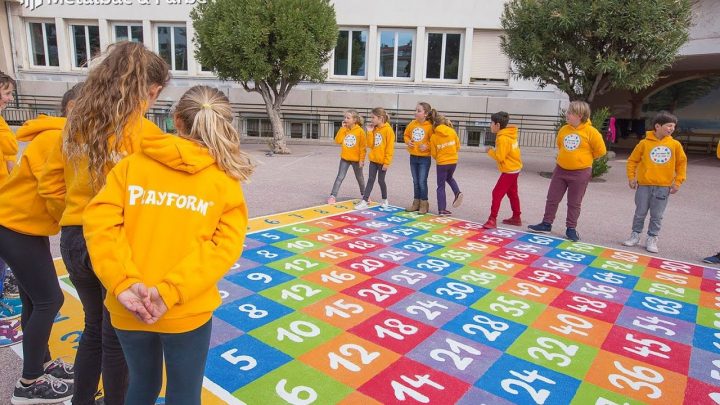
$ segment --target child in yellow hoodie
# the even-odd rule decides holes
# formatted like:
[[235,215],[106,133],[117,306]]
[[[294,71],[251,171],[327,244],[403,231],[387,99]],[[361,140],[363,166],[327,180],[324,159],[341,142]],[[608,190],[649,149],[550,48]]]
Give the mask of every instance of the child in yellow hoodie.
[[543,233],[551,232],[552,227],[559,204],[567,191],[566,237],[573,242],[580,241],[580,236],[576,229],[581,209],[582,200],[591,178],[593,160],[606,155],[606,147],[601,134],[592,125],[590,121],[590,107],[585,101],[572,101],[566,112],[567,124],[560,128],[556,140],[558,151],[556,163],[548,190],[544,216],[541,223],[527,226],[532,232]]
[[72,108],[73,101],[79,92],[80,85],[76,85],[64,95],[61,105],[62,117],[51,117],[43,115],[28,121],[17,131],[18,140],[29,143],[7,182],[0,186],[0,254],[12,267],[18,283],[23,309],[21,319],[23,334],[23,370],[11,400],[12,404],[32,401],[61,402],[72,398],[74,373],[73,366],[60,359],[52,361],[48,346],[51,330],[57,314],[63,303],[64,299],[57,277],[48,237],[59,232],[58,221],[63,211],[54,211],[37,192],[37,184],[49,152],[61,138],[61,133],[66,121],[65,117]]
[[487,151],[488,155],[496,161],[498,169],[501,173],[492,193],[491,211],[487,221],[482,226],[486,229],[496,228],[496,220],[503,197],[508,196],[513,214],[512,217],[502,220],[502,224],[518,226],[522,226],[520,203],[518,192],[518,177],[522,168],[521,154],[518,142],[518,129],[514,126],[508,126],[509,116],[507,112],[501,111],[491,115],[491,132],[496,134],[496,148],[491,148]]
[[645,139],[641,140],[636,146],[627,161],[626,170],[630,188],[635,190],[635,199],[636,209],[634,214],[630,238],[622,243],[626,246],[634,246],[638,244],[643,230],[646,216],[650,212],[650,217],[646,242],[646,250],[652,253],[658,253],[658,238],[664,211],[667,205],[670,194],[675,194],[686,179],[687,157],[679,141],[675,140],[672,136],[677,124],[677,118],[668,112],[660,111],[653,120],[654,131],[647,131]]
[[458,158],[458,153],[460,149],[460,141],[451,121],[439,114],[435,118],[433,131],[430,141],[430,150],[432,158],[436,160],[438,212],[440,216],[452,215],[446,208],[446,200],[445,183],[449,184],[454,194],[453,207],[459,207],[463,199],[463,194],[453,176],[457,166]]
[[[5,181],[15,164],[16,158],[18,151],[18,144],[10,128],[2,116],[0,116],[0,185]],[[10,102],[13,101],[13,94],[15,87],[15,80],[4,73],[0,71],[0,112],[5,109]]]
[[[15,163],[16,157],[18,150],[18,144],[9,126],[1,115],[0,117],[0,186],[4,183],[12,169]],[[15,80],[9,76],[0,71],[0,113],[13,99],[13,93],[15,86]],[[17,315],[13,311],[6,312],[5,308],[11,309],[14,307],[5,305],[4,298],[7,293],[4,289],[6,277],[10,277],[8,268],[5,262],[0,257],[0,299],[4,299],[0,308],[0,319],[7,317],[16,317]]]
[[120,42],[109,46],[103,58],[91,68],[63,131],[63,139],[51,151],[38,184],[38,192],[52,204],[65,207],[61,219],[60,251],[70,278],[82,303],[85,321],[74,364],[76,376],[73,403],[94,403],[99,380],[102,375],[105,404],[123,404],[127,385],[127,369],[122,350],[103,303],[105,291],[93,271],[83,235],[82,215],[87,205],[104,184],[108,171],[123,158],[139,150],[142,137],[163,132],[143,115],[153,104],[170,78],[168,65],[162,58],[145,48],[143,44],[134,42]]
[[232,125],[233,114],[229,101],[221,91],[207,86],[194,86],[181,97],[173,114],[178,136],[166,134],[149,134],[142,139],[141,151],[123,160],[108,173],[106,185],[89,204],[83,216],[84,230],[94,271],[108,292],[105,301],[128,363],[130,378],[126,404],[154,404],[162,386],[163,363],[167,372],[166,403],[199,403],[211,331],[212,313],[222,301],[216,284],[240,257],[246,232],[248,213],[240,182],[247,180],[253,169],[249,157],[240,150],[238,133]]
[[429,208],[428,197],[428,188],[427,179],[430,171],[431,161],[429,141],[433,132],[433,125],[437,111],[425,102],[419,102],[416,106],[414,119],[409,123],[404,132],[404,142],[410,155],[410,168],[413,181],[414,195],[413,201],[410,207],[406,208],[407,212],[418,212],[422,214],[427,213]]
[[371,122],[368,130],[367,145],[370,150],[369,157],[369,174],[362,201],[355,205],[355,209],[363,209],[367,208],[370,195],[374,186],[376,175],[381,190],[382,206],[387,208],[389,205],[385,177],[388,169],[391,165],[394,153],[395,134],[389,122],[389,116],[383,108],[378,107],[371,110]]
[[347,173],[348,168],[352,166],[360,191],[361,198],[365,188],[365,183],[362,169],[364,164],[366,151],[366,134],[362,126],[364,121],[355,110],[347,110],[344,114],[342,125],[335,137],[335,142],[341,145],[341,152],[338,173],[334,182],[332,190],[327,200],[327,204],[335,204],[340,187]]

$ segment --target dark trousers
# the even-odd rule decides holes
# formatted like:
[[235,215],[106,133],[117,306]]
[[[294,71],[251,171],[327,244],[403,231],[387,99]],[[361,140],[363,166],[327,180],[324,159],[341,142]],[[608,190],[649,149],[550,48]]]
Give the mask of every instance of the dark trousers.
[[377,176],[379,185],[381,190],[381,196],[383,200],[387,198],[387,187],[385,181],[386,171],[382,169],[383,165],[378,163],[370,162],[369,165],[369,170],[368,181],[364,191],[363,200],[368,201],[373,188],[376,176]]
[[21,324],[23,332],[23,365],[22,378],[29,379],[36,379],[44,374],[44,363],[51,360],[48,343],[54,320],[64,301],[63,295],[59,284],[50,250],[49,237],[25,235],[0,226],[0,255],[12,269],[17,280],[22,303]]
[[165,402],[172,405],[200,405],[203,378],[210,340],[212,320],[194,330],[182,333],[165,333],[117,330],[118,336],[125,352],[130,372],[130,382],[125,405],[154,405],[162,387],[163,365],[163,358],[167,374],[167,382]]
[[591,168],[576,170],[566,170],[556,165],[548,191],[544,216],[542,221],[553,224],[559,204],[567,191],[567,213],[566,224],[567,228],[575,228],[581,211],[581,204],[588,184],[591,178]]
[[513,213],[513,217],[520,217],[521,213],[520,206],[520,202],[518,192],[518,182],[519,172],[517,173],[501,173],[501,174],[492,192],[492,199],[490,217],[497,218],[502,199],[507,195],[510,201],[511,209]]
[[455,197],[460,193],[459,187],[453,176],[457,165],[455,164],[449,164],[447,165],[436,165],[437,179],[437,190],[438,210],[442,211],[446,209],[446,201],[445,182],[451,187]]
[[111,324],[109,314],[103,303],[105,294],[105,290],[93,271],[81,226],[62,227],[60,243],[61,255],[82,304],[85,316],[85,325],[79,344],[74,365],[75,383],[72,403],[76,405],[94,404],[94,399],[101,373],[106,405],[119,405],[125,403],[125,394],[128,382],[127,367],[121,347],[114,329]]
[[427,181],[431,164],[431,158],[428,156],[420,156],[410,155],[410,165],[413,182],[414,192],[414,199],[427,200],[428,198],[428,185]]

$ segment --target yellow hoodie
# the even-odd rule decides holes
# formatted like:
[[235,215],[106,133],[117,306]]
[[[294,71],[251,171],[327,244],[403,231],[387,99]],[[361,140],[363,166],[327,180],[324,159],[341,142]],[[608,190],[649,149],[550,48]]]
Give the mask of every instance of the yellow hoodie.
[[7,162],[15,162],[18,151],[18,144],[9,126],[6,122],[3,117],[0,116],[0,184],[2,184],[7,178],[9,174]]
[[[433,132],[433,126],[430,121],[426,120],[421,124],[416,120],[412,120],[405,129],[404,134],[404,140],[405,144],[409,144],[410,141],[414,142],[414,147],[408,147],[409,154],[416,156],[431,156],[429,144],[429,141]],[[425,145],[427,150],[421,151],[420,146]]]
[[566,170],[578,170],[592,167],[593,160],[599,158],[607,153],[604,141],[600,133],[592,125],[591,121],[588,120],[577,127],[566,124],[559,130],[556,141],[558,149],[557,164],[562,168]]
[[436,161],[438,165],[443,165],[456,164],[458,161],[458,153],[460,149],[460,140],[455,130],[449,126],[443,125],[439,125],[434,128],[432,135],[430,138],[430,149],[431,155]]
[[341,152],[341,158],[348,161],[355,162],[364,162],[366,151],[366,135],[364,130],[359,125],[355,124],[352,128],[341,127],[337,133],[335,138],[335,142],[342,145]]
[[388,123],[385,123],[375,129],[368,134],[367,144],[370,149],[369,160],[374,163],[384,165],[391,165],[394,153],[395,134],[392,128]]
[[496,135],[496,148],[487,150],[488,155],[496,161],[499,171],[503,173],[514,173],[519,172],[522,168],[521,153],[518,142],[518,128],[514,126],[509,126],[498,131]]
[[[248,212],[240,183],[221,170],[206,148],[186,139],[167,134],[144,134],[140,152],[120,161],[108,174],[106,185],[88,205],[83,217],[83,229],[94,271],[108,291],[105,304],[110,312],[113,326],[119,329],[174,333],[181,333],[195,329],[208,321],[221,300],[216,284],[240,256],[246,232]],[[139,281],[150,287],[156,286],[169,311],[152,326],[139,321],[116,300],[117,295]]]
[[[82,214],[86,206],[95,193],[91,185],[87,159],[77,162],[68,162],[62,151],[62,140],[59,140],[53,148],[49,156],[38,185],[39,194],[55,207],[66,206],[60,221],[60,226],[82,225]],[[122,157],[129,155],[140,149],[141,136],[164,133],[155,124],[144,118],[139,117],[128,123],[123,130],[123,143],[121,149]]]
[[29,143],[21,157],[19,164],[13,170],[7,182],[0,187],[0,225],[17,232],[30,235],[41,236],[48,236],[56,234],[59,230],[58,221],[62,215],[62,206],[46,204],[46,200],[38,194],[38,181],[50,152],[60,139],[67,118],[41,115],[35,119],[29,120],[16,132],[18,140]]
[[627,161],[626,170],[629,181],[637,179],[639,185],[671,187],[673,184],[679,187],[686,179],[687,157],[680,143],[669,135],[660,140],[655,135],[655,131],[647,131],[645,139],[641,140],[636,146]]

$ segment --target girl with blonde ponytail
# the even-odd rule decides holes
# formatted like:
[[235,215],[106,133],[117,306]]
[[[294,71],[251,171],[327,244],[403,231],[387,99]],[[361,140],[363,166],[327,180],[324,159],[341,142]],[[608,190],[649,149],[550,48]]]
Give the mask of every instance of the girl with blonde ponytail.
[[249,156],[241,151],[238,133],[232,125],[233,114],[227,97],[214,87],[196,86],[187,91],[177,104],[173,118],[179,136],[156,134],[145,136],[141,144],[141,152],[124,159],[108,174],[105,186],[89,204],[83,217],[89,253],[96,274],[109,293],[106,302],[128,363],[130,378],[126,404],[154,404],[162,386],[163,364],[167,373],[166,402],[170,404],[200,404],[203,378],[210,339],[212,313],[221,302],[217,283],[241,255],[248,219],[247,208],[240,182],[248,179],[254,167]]

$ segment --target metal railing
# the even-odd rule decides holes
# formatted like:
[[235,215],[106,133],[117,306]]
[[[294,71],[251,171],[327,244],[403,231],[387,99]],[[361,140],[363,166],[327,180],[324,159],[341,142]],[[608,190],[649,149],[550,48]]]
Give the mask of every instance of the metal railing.
[[[331,140],[340,127],[344,112],[349,109],[355,109],[362,116],[369,120],[371,108],[344,107],[338,106],[322,106],[284,105],[282,111],[287,138],[318,139]],[[518,126],[520,134],[519,139],[520,146],[554,148],[558,116],[515,114],[511,116],[511,124]],[[463,145],[473,146],[494,145],[495,137],[489,130],[491,113],[482,113],[449,111],[442,113],[452,121]],[[10,125],[21,125],[24,121],[34,118],[39,114],[60,115],[60,98],[29,95],[19,95],[3,112],[3,116]],[[235,125],[243,137],[254,138],[270,138],[272,134],[267,113],[263,104],[231,103],[236,115]],[[174,130],[171,115],[171,102],[159,101],[145,116],[155,123],[162,129],[168,131]],[[397,136],[397,141],[401,143],[405,126],[414,118],[414,110],[386,109]]]

